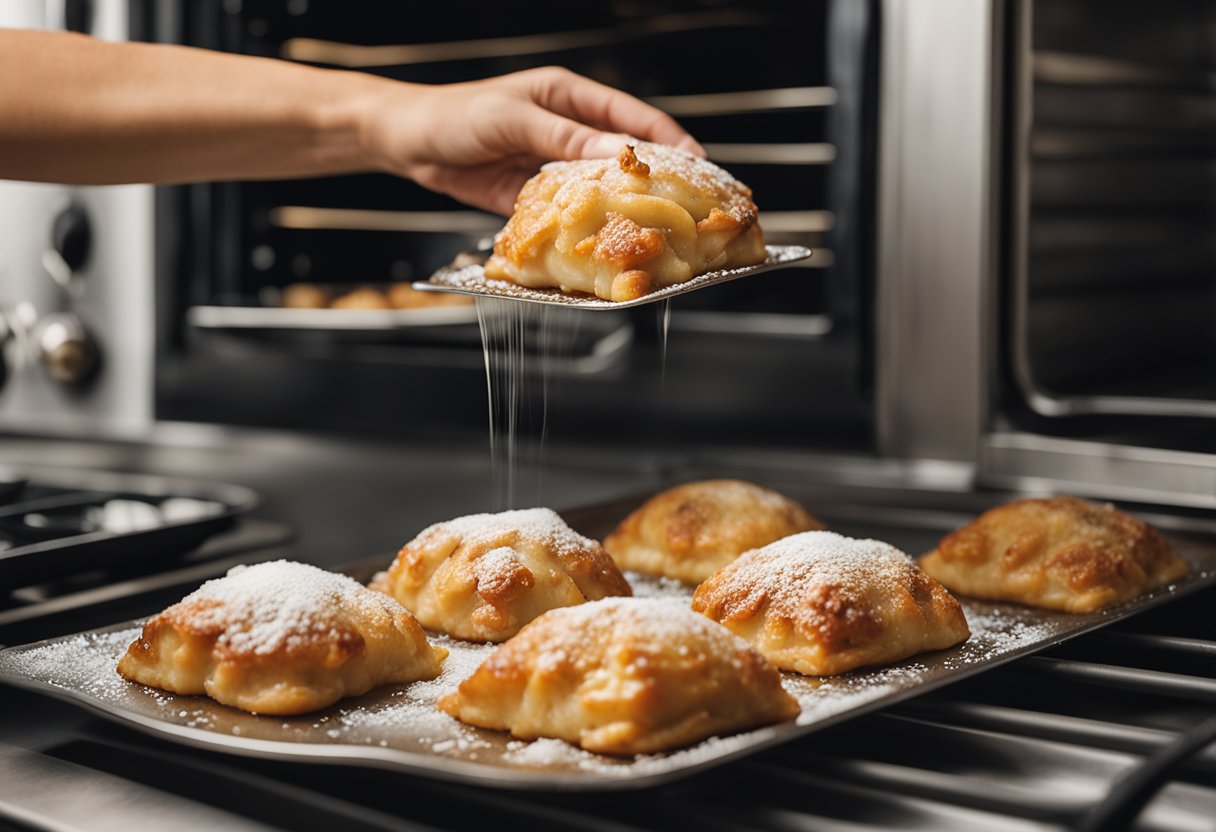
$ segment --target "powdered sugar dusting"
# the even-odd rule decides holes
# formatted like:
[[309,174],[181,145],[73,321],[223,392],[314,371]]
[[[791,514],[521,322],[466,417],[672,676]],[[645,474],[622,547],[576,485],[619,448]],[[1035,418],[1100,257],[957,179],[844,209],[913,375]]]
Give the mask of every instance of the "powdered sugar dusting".
[[[553,738],[524,743],[504,733],[468,727],[438,710],[434,703],[470,675],[497,647],[435,636],[431,641],[450,650],[440,676],[432,681],[386,687],[313,714],[288,718],[250,715],[201,697],[179,696],[125,681],[115,670],[118,659],[140,632],[139,624],[61,638],[48,643],[0,651],[0,678],[49,688],[117,715],[132,715],[173,730],[190,729],[195,740],[208,741],[223,749],[250,739],[281,743],[285,753],[308,756],[312,747],[326,746],[320,762],[341,762],[344,747],[348,763],[376,759],[406,771],[437,776],[484,776],[487,771],[551,778],[552,785],[622,781],[677,772],[737,755],[777,738],[789,738],[953,680],[1084,631],[1196,585],[1212,583],[1212,569],[1196,569],[1173,588],[1162,588],[1142,600],[1103,613],[1076,615],[974,601],[962,602],[973,635],[965,644],[882,668],[864,668],[842,676],[818,678],[783,673],[783,684],[804,709],[797,721],[707,740],[671,753],[619,759],[590,753]],[[603,609],[631,610],[654,618],[654,636],[661,639],[671,619],[686,614],[691,588],[630,573],[638,598],[569,608],[574,615],[590,616]]]
[[[532,539],[545,543],[561,554],[573,554],[589,548],[599,549],[598,543],[577,533],[553,510],[546,508],[527,509],[469,515],[432,525],[418,535],[419,540],[437,534],[450,534],[460,537],[466,544],[491,543],[516,530],[521,538]],[[491,562],[491,569],[496,563],[499,570],[511,569],[509,558],[516,557],[509,547],[500,547],[487,553],[482,559],[495,555]]]
[[805,589],[808,585],[829,584],[847,592],[851,590],[860,593],[869,586],[900,581],[909,571],[917,568],[913,560],[905,553],[882,541],[850,538],[828,531],[813,531],[794,534],[744,554],[727,567],[732,584],[747,588],[749,594],[769,599],[770,608],[782,615],[794,617],[805,602]]
[[291,648],[306,640],[334,636],[341,623],[341,613],[352,608],[375,609],[390,615],[402,611],[400,605],[388,596],[368,590],[353,579],[306,564],[279,560],[250,566],[240,565],[232,568],[225,577],[209,581],[182,600],[181,605],[190,607],[189,617],[193,627],[206,631],[220,630],[216,645],[235,654],[266,655],[284,648]]

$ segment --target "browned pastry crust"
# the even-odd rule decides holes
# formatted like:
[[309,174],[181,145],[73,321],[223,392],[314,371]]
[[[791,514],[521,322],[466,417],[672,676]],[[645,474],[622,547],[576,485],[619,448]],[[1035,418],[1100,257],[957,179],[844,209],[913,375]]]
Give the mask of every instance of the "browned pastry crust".
[[611,596],[630,596],[631,588],[600,544],[575,533],[552,510],[542,508],[463,517],[429,527],[402,548],[388,572],[378,575],[371,588],[390,594],[412,612],[424,626],[464,639],[495,642],[507,640],[532,620],[548,610]]
[[670,599],[609,599],[546,613],[500,647],[453,693],[439,700],[441,710],[475,726],[509,731],[519,738],[555,737],[596,752],[615,754],[653,753],[680,747],[708,737],[795,718],[801,708],[782,687],[779,673],[746,643]]
[[695,592],[692,607],[751,642],[763,655],[780,668],[810,675],[836,675],[862,666],[888,664],[923,652],[947,648],[968,639],[970,632],[960,605],[938,582],[923,572],[909,556],[880,541],[851,539],[828,532],[816,531],[794,535],[747,553],[709,577]]
[[1091,612],[1138,596],[1151,589],[1182,578],[1190,570],[1155,529],[1107,504],[1101,505],[1072,497],[1016,501],[987,511],[970,524],[946,536],[934,550],[920,559],[923,569],[956,592],[988,600],[1010,601],[1076,613]]
[[372,287],[360,287],[338,297],[331,302],[330,307],[336,309],[383,310],[392,308],[383,293]]
[[757,221],[758,212],[748,188],[710,162],[666,146],[639,142],[636,146],[625,145],[616,160],[586,160],[550,163],[524,185],[517,199],[513,216],[495,239],[494,254],[485,265],[485,276],[535,288],[556,287],[567,292],[581,292],[618,302],[636,299],[657,289],[686,281],[706,271],[763,263],[766,258],[763,236]]
[[448,651],[430,645],[417,621],[400,604],[347,578],[303,564],[281,561],[231,569],[226,577],[207,582],[201,588],[148,621],[118,663],[118,671],[125,679],[180,694],[206,694],[218,702],[255,713],[283,715],[305,713],[383,685],[435,678]]
[[282,291],[281,304],[283,308],[308,309],[319,309],[328,307],[330,300],[329,293],[324,289],[313,284],[303,283],[287,285]]
[[747,551],[799,532],[822,529],[823,525],[796,502],[774,491],[740,480],[709,480],[680,485],[657,494],[628,516],[604,541],[605,548],[621,568],[697,583]]
[[470,296],[451,293],[435,292],[425,292],[414,289],[410,284],[402,282],[390,285],[386,292],[388,302],[393,308],[400,309],[430,308],[441,306],[449,306],[470,305],[474,302]]

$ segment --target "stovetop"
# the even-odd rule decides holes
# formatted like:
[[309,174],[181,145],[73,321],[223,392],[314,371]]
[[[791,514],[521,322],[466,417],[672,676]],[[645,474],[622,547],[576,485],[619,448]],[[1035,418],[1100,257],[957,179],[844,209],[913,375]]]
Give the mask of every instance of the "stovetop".
[[[12,689],[0,687],[0,827],[72,829],[463,829],[492,823],[514,829],[665,830],[687,825],[705,829],[840,830],[883,828],[940,830],[1171,829],[1216,830],[1216,750],[1203,748],[1216,734],[1216,590],[1205,590],[1065,645],[781,747],[673,784],[623,795],[516,793],[453,785],[381,771],[243,758],[178,746],[111,723],[66,704]],[[264,519],[246,518],[160,571],[96,576],[96,582],[39,598],[36,587],[0,609],[0,642],[13,644],[150,614],[232,564],[280,557],[289,538],[287,527]],[[924,496],[896,510],[907,541],[931,540],[950,513]],[[964,515],[1001,495],[962,499]],[[848,501],[849,490],[833,488],[834,501]],[[351,552],[350,561],[375,553]]]

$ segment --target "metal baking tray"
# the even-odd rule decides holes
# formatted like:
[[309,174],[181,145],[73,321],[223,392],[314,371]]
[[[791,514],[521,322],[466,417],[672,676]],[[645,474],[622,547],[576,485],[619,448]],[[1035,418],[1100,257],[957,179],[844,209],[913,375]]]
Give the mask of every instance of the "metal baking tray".
[[415,289],[432,292],[451,292],[489,298],[507,299],[572,308],[603,311],[623,309],[647,304],[718,284],[789,266],[812,257],[812,249],[795,245],[767,245],[767,260],[760,265],[718,270],[699,275],[687,281],[662,288],[632,301],[615,302],[584,294],[565,293],[556,289],[533,289],[507,281],[485,278],[483,264],[443,267],[426,280],[412,283]]
[[25,478],[21,492],[0,508],[0,594],[28,585],[86,571],[113,568],[151,559],[164,559],[188,552],[213,535],[231,527],[238,516],[253,509],[259,501],[255,492],[240,486],[186,481],[150,476],[73,470],[69,473],[39,468],[21,472]]
[[[1194,570],[1185,580],[1101,613],[1071,615],[1016,606],[963,600],[973,636],[957,648],[919,656],[887,667],[821,679],[785,673],[784,686],[801,702],[804,713],[795,721],[710,740],[670,753],[621,758],[592,754],[557,740],[517,741],[503,733],[465,726],[434,708],[434,701],[457,686],[494,648],[435,636],[450,652],[442,676],[435,681],[386,688],[309,715],[288,718],[251,715],[199,697],[173,695],[123,681],[114,670],[119,656],[140,631],[138,621],[0,651],[0,681],[76,703],[112,720],[184,744],[249,756],[313,763],[368,766],[445,780],[515,789],[587,791],[636,789],[671,781],[807,735],[827,726],[895,703],[1053,645],[1216,583],[1216,540],[1170,534],[1171,543]],[[690,586],[628,574],[637,595],[668,597],[679,604],[691,595]],[[572,525],[587,534],[602,533],[622,517],[586,509],[566,514]],[[347,572],[364,581],[388,559]],[[874,526],[876,510],[870,509],[863,528]],[[831,524],[846,535],[852,531],[845,522]]]

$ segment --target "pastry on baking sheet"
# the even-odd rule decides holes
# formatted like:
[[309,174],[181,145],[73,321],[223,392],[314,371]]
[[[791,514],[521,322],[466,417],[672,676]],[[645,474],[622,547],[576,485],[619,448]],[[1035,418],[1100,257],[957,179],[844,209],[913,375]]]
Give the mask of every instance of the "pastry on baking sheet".
[[667,146],[640,142],[624,146],[616,159],[552,162],[525,184],[516,201],[514,214],[495,239],[494,253],[485,266],[486,276],[534,288],[556,287],[566,292],[581,292],[618,302],[632,300],[665,286],[680,283],[708,271],[763,263],[767,257],[751,190],[711,162]]
[[777,667],[809,675],[836,675],[863,666],[887,664],[924,652],[947,648],[966,640],[971,635],[961,606],[940,583],[921,570],[909,556],[882,541],[847,538],[824,530],[797,534],[746,553],[708,578],[696,590],[691,607],[748,640]]
[[823,529],[823,525],[796,502],[776,492],[751,483],[737,480],[708,480],[680,485],[657,494],[627,517],[604,541],[605,548],[621,568],[698,583],[745,552],[798,532]]
[[118,671],[125,679],[180,694],[206,694],[218,702],[255,713],[283,715],[306,713],[384,685],[436,678],[447,650],[430,645],[417,621],[399,603],[348,578],[306,564],[279,561],[232,568],[225,577],[212,580],[147,622],[140,637],[132,643],[118,664]]
[[611,596],[628,596],[632,591],[618,568],[599,543],[575,532],[553,511],[544,507],[462,517],[428,527],[403,547],[389,569],[374,579],[372,588],[394,596],[425,626],[462,639],[497,642],[510,638],[523,626],[546,611]]
[[1071,497],[1017,501],[989,510],[968,525],[945,536],[936,549],[919,560],[925,570],[955,592],[990,600],[1009,601],[1075,613],[1091,612],[1136,597],[1149,590],[1184,577],[1190,570],[1155,529],[1108,504],[1102,505]]
[[704,738],[791,719],[801,711],[796,701],[782,688],[779,671],[742,640],[671,599],[612,599],[547,612],[498,649],[454,692],[439,700],[439,708],[464,722],[481,727],[505,730],[522,739],[559,738],[596,752],[615,754],[654,753],[684,746]]

